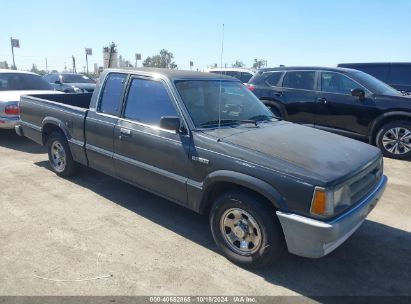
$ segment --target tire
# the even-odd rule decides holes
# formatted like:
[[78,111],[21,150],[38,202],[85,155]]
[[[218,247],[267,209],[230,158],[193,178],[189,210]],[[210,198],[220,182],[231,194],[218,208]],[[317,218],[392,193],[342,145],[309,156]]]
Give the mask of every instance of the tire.
[[375,141],[377,146],[381,149],[383,155],[390,158],[403,160],[406,159],[411,159],[411,123],[407,121],[399,121],[390,122],[381,127],[377,134]]
[[[245,191],[230,191],[223,194],[217,198],[212,207],[209,218],[212,235],[219,249],[227,259],[240,266],[248,268],[260,268],[267,265],[280,258],[285,248],[285,241],[281,226],[273,208],[258,196]],[[235,236],[230,240],[227,236],[231,234]],[[227,227],[231,225],[234,229]],[[243,244],[239,241],[242,240]]]
[[47,145],[49,161],[53,171],[59,176],[64,177],[69,177],[75,175],[78,169],[78,164],[73,159],[66,137],[62,133],[58,132],[54,132],[47,138]]

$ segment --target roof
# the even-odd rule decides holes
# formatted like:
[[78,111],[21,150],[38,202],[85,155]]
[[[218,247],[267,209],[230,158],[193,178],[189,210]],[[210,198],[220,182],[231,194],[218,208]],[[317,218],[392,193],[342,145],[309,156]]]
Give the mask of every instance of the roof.
[[367,63],[344,63],[337,65],[340,66],[378,66],[391,65],[395,66],[402,65],[411,66],[411,62],[371,62]]
[[286,67],[266,68],[260,69],[258,70],[264,72],[275,71],[279,71],[298,70],[304,70],[308,71],[315,70],[329,71],[336,72],[340,72],[344,73],[356,71],[353,69],[346,68],[332,67],[328,67],[308,66],[288,66]]
[[211,79],[220,80],[218,79],[227,80],[238,80],[232,77],[219,74],[215,74],[202,72],[181,70],[172,69],[152,68],[131,68],[127,69],[108,69],[104,70],[105,73],[112,72],[119,72],[126,73],[141,72],[148,75],[161,75],[167,78],[172,79]]
[[215,68],[209,68],[204,70],[204,72],[217,71],[228,71],[245,72],[249,72],[254,74],[256,72],[251,69],[247,68],[231,67],[225,67],[221,68],[217,67]]
[[38,74],[26,71],[15,70],[9,69],[0,69],[0,73],[14,73],[27,74],[38,75]]

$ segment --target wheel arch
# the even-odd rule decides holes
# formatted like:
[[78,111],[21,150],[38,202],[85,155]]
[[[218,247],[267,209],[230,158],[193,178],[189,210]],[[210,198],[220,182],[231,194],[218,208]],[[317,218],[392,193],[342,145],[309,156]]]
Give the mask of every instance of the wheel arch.
[[285,108],[283,104],[282,104],[277,100],[273,99],[275,98],[267,97],[261,97],[260,100],[267,106],[275,107],[280,113],[283,118],[287,116],[287,113]]
[[411,114],[410,112],[400,111],[395,111],[391,112],[383,113],[383,114],[376,118],[370,126],[369,131],[369,143],[373,145],[376,145],[376,137],[378,132],[382,126],[390,122],[398,120],[403,120],[410,121],[411,123]]
[[204,189],[200,205],[199,212],[204,214],[209,212],[214,201],[219,195],[227,191],[235,189],[241,189],[245,191],[251,192],[261,197],[277,210],[288,210],[284,199],[281,195],[280,192],[269,184],[257,178],[237,172],[222,170],[211,173],[206,179],[204,183]]
[[59,132],[63,134],[66,138],[67,139],[69,139],[69,135],[67,131],[66,130],[65,125],[59,120],[55,118],[51,117],[47,117],[43,120],[42,125],[42,130],[41,128],[42,135],[43,145],[46,144],[48,138],[51,133],[55,132]]

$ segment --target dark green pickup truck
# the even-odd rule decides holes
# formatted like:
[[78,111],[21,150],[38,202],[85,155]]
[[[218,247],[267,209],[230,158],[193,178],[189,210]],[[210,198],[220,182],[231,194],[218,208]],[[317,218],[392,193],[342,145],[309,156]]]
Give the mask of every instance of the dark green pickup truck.
[[279,258],[285,247],[291,253],[307,257],[321,257],[331,252],[347,239],[363,222],[384,191],[387,179],[383,174],[383,162],[381,152],[370,145],[340,136],[276,119],[268,110],[241,82],[230,77],[206,73],[154,69],[108,70],[103,73],[94,94],[39,95],[23,96],[19,104],[21,121],[16,127],[16,132],[48,147],[49,160],[54,171],[60,176],[66,177],[74,174],[80,163],[152,192],[197,212],[208,214],[212,233],[218,247],[228,259],[243,266],[262,266]]

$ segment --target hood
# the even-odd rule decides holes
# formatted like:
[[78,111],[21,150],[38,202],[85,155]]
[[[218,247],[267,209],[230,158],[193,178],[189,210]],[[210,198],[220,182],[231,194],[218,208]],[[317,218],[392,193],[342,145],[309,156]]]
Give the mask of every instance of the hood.
[[[380,150],[368,144],[348,138],[302,125],[281,121],[263,124],[259,127],[248,128],[244,127],[230,128],[223,128],[219,130],[207,131],[205,133],[219,138],[222,142],[240,147],[244,149],[252,150],[254,153],[263,154],[269,157],[255,159],[265,159],[268,163],[258,163],[260,165],[274,169],[277,162],[270,163],[270,158],[279,159],[301,169],[306,172],[310,172],[312,176],[316,176],[326,183],[336,184],[353,175],[376,160],[381,154]],[[255,162],[253,159],[245,159],[246,161]]]
[[0,103],[1,101],[5,102],[14,101],[18,102],[19,101],[21,96],[24,95],[43,94],[57,94],[62,93],[52,90],[19,90],[15,91],[0,91]]

